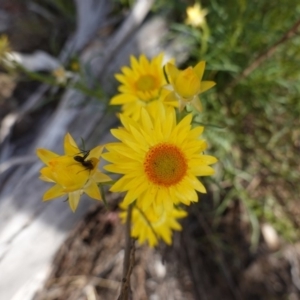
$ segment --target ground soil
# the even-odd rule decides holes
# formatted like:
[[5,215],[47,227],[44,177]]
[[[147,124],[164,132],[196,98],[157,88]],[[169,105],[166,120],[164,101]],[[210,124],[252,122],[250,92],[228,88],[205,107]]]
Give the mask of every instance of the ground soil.
[[[149,299],[154,300],[185,300],[196,299],[215,300],[220,299],[259,300],[300,299],[298,275],[300,254],[300,245],[283,245],[275,250],[269,249],[263,238],[254,251],[249,243],[250,233],[247,223],[239,219],[240,209],[238,204],[226,212],[217,226],[209,219],[207,211],[201,212],[202,204],[196,204],[189,208],[189,217],[183,221],[183,232],[174,235],[173,245],[169,247],[162,244],[155,249],[136,243],[135,263],[131,279],[132,299],[137,300]],[[53,270],[44,287],[36,296],[34,300],[64,300],[117,299],[122,278],[122,268],[124,253],[124,226],[120,222],[116,205],[108,210],[101,204],[92,209],[70,235],[58,252],[53,262]]]

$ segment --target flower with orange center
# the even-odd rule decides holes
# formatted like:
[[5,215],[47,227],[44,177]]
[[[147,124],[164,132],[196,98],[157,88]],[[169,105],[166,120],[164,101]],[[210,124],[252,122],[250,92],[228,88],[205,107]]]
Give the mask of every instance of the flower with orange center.
[[189,102],[192,105],[200,112],[202,111],[202,106],[198,95],[206,91],[214,86],[216,82],[210,81],[202,81],[203,74],[205,69],[205,61],[200,61],[195,67],[191,67],[191,66],[184,70],[178,70],[172,63],[167,63],[166,67],[166,71],[171,87],[173,91],[169,93],[166,97],[165,101],[170,102],[179,101],[179,110],[182,111]]
[[[140,117],[141,108],[144,107],[157,100],[164,101],[168,93],[169,92],[161,87],[167,84],[163,71],[163,52],[155,57],[150,62],[144,55],[140,55],[139,59],[137,59],[133,56],[130,57],[131,67],[124,67],[121,69],[123,74],[116,74],[115,76],[118,81],[123,84],[118,88],[120,93],[112,98],[110,104],[113,105],[122,105],[122,110],[124,114],[131,117],[136,120]],[[164,104],[172,106],[178,106],[177,101],[173,101]]]
[[[137,239],[140,244],[147,242],[150,247],[155,247],[158,243],[161,238],[166,244],[171,245],[172,243],[172,230],[180,231],[182,228],[178,220],[187,216],[187,212],[181,209],[175,208],[175,206],[172,210],[168,211],[161,208],[160,210],[154,209],[150,207],[145,211],[141,210],[137,205],[133,206],[131,221],[131,236]],[[120,213],[120,216],[123,222],[126,222],[127,212],[126,210]],[[122,203],[120,206],[122,209],[126,209]]]
[[141,119],[137,121],[121,114],[121,121],[124,127],[111,130],[112,134],[121,141],[106,145],[108,152],[103,154],[103,158],[112,163],[103,167],[109,171],[124,175],[109,189],[114,192],[127,192],[123,202],[125,206],[135,201],[144,212],[152,205],[157,208],[163,206],[168,211],[173,210],[173,204],[183,203],[188,205],[199,200],[196,191],[206,193],[205,187],[196,177],[213,175],[214,171],[209,165],[217,161],[215,157],[203,154],[207,146],[206,141],[199,139],[204,127],[191,127],[192,115],[189,114],[177,124],[175,109],[171,107],[165,107],[161,102],[157,102],[149,109],[141,109]]
[[52,151],[43,148],[37,149],[37,156],[47,165],[40,170],[41,175],[40,179],[49,182],[56,183],[43,195],[43,201],[47,201],[57,197],[67,195],[69,204],[72,211],[74,212],[78,205],[81,195],[85,193],[92,198],[98,200],[102,200],[97,183],[111,181],[110,177],[102,173],[98,169],[100,158],[104,146],[98,146],[89,151],[84,151],[80,150],[71,135],[67,133],[64,140],[65,155],[60,156]]

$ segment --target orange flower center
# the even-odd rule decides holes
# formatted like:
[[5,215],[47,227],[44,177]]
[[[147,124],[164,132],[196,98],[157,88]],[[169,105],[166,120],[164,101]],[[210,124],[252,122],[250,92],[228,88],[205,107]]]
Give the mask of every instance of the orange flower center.
[[144,76],[140,76],[138,80],[137,80],[135,84],[138,91],[147,92],[145,91],[150,91],[156,89],[156,85],[157,86],[155,77],[151,75],[142,75]]
[[176,184],[182,180],[186,173],[187,169],[187,164],[186,159],[184,155],[180,149],[174,145],[166,143],[161,143],[151,148],[146,155],[144,163],[144,169],[147,176],[150,181],[155,184],[162,186],[168,187]]

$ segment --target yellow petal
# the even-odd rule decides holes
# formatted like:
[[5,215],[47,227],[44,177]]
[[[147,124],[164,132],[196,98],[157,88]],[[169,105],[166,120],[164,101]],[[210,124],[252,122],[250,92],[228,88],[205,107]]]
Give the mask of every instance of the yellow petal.
[[214,156],[206,155],[201,155],[197,158],[191,159],[190,162],[189,162],[191,166],[195,166],[208,165],[216,163],[218,161]]
[[160,234],[162,238],[165,242],[167,245],[171,245],[172,241],[172,233],[171,231],[166,229],[167,228],[163,228],[160,232]]
[[137,100],[137,97],[133,95],[127,94],[118,94],[111,99],[110,104],[111,105],[121,105],[127,103],[133,102]]
[[89,154],[87,158],[88,159],[92,158],[93,157],[99,159],[101,155],[104,148],[104,146],[103,145],[99,145],[99,146],[94,147],[96,148],[91,149]]
[[166,211],[171,211],[173,208],[173,203],[172,199],[168,198],[170,197],[167,197],[163,198],[163,204]]
[[55,198],[60,197],[66,194],[61,186],[57,184],[56,184],[47,191],[45,193],[43,196],[43,201],[47,201],[52,199]]
[[190,131],[189,136],[192,140],[195,139],[195,142],[200,143],[201,143],[202,146],[204,143],[206,147],[206,142],[204,140],[200,141],[196,139],[202,134],[204,130],[204,126],[198,126],[194,128]]
[[202,193],[206,193],[206,189],[202,183],[195,177],[194,176],[190,176],[186,178],[188,179],[187,180],[192,184],[193,188]]
[[75,211],[78,205],[80,199],[81,193],[80,191],[75,191],[68,194],[68,199],[69,205],[72,211],[72,212],[76,212]]
[[112,179],[107,175],[97,170],[93,176],[93,180],[96,182],[100,182],[99,183],[112,181]]
[[50,167],[45,167],[40,170],[41,175],[40,178],[45,181],[51,182],[55,182],[55,179],[52,172]]
[[77,145],[75,141],[72,136],[68,133],[65,135],[64,142],[64,150],[66,155],[69,155],[74,156],[79,154],[80,152],[80,150]]
[[144,188],[143,186],[141,191],[141,189],[139,186],[137,189],[133,190],[129,190],[124,198],[123,203],[124,201],[124,205],[128,205],[130,204],[138,198],[142,192]]
[[36,153],[39,158],[47,165],[49,164],[49,160],[50,161],[54,158],[58,157],[59,155],[49,150],[42,148],[40,148],[36,150]]
[[199,165],[197,166],[193,166],[192,165],[191,170],[195,176],[209,176],[214,174],[215,173],[213,168],[212,168],[208,166]]
[[152,188],[150,187],[147,191],[141,194],[139,198],[139,206],[140,206],[142,210],[146,211],[151,205],[153,202],[153,200],[157,198],[157,188],[153,187]]
[[216,83],[212,81],[202,81],[201,83],[200,92],[202,93],[208,90],[214,86],[216,85]]
[[174,230],[180,231],[181,229],[182,231],[182,228],[180,224],[175,220],[172,220],[170,223],[170,227]]
[[[130,57],[130,61],[132,68],[133,69],[138,68],[139,64],[138,60],[132,55]],[[141,59],[141,56],[140,57]]]
[[190,203],[190,201],[195,202],[199,201],[198,200],[198,196],[196,192],[193,188],[192,184],[187,180],[183,181],[178,187],[178,191],[180,192],[182,198],[181,199],[181,200],[184,204],[189,205]]
[[175,81],[180,72],[176,67],[175,65],[171,63],[167,63],[165,67],[165,68],[169,81],[172,85],[175,84]]
[[102,200],[101,193],[100,195],[99,189],[96,183],[92,182],[88,185],[88,186],[84,188],[84,192],[90,197],[97,200]]
[[43,175],[40,175],[39,178],[40,179],[47,182],[52,182],[52,183],[55,181]]
[[204,61],[200,61],[194,68],[194,70],[198,77],[201,82],[204,73],[205,67],[206,62]]

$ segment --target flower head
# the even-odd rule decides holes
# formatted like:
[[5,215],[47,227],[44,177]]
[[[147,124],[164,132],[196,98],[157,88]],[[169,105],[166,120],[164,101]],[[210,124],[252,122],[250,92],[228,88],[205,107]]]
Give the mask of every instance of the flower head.
[[[146,106],[153,101],[158,100],[163,101],[168,92],[164,89],[162,87],[167,84],[163,71],[163,52],[155,57],[150,62],[144,55],[140,55],[139,59],[137,59],[133,56],[130,57],[131,67],[124,67],[121,69],[123,74],[116,74],[115,76],[118,81],[123,84],[118,89],[120,93],[111,99],[110,105],[122,105],[122,110],[124,114],[131,117],[136,120],[140,117],[141,108]],[[167,105],[176,106],[178,102],[174,101]]]
[[52,75],[54,76],[57,83],[57,84],[61,85],[65,85],[70,78],[74,77],[74,74],[71,72],[66,70],[64,67],[61,66],[52,71]]
[[207,148],[206,141],[199,139],[204,127],[191,128],[192,114],[188,115],[177,124],[176,119],[175,109],[171,107],[165,107],[161,102],[157,102],[149,110],[141,109],[141,120],[135,121],[121,114],[121,121],[124,127],[111,130],[112,134],[121,141],[106,145],[108,152],[103,154],[103,158],[112,163],[104,167],[106,170],[124,175],[109,189],[114,192],[127,192],[123,204],[128,205],[137,199],[137,205],[144,211],[152,205],[156,207],[162,206],[169,211],[173,209],[173,204],[182,203],[189,205],[191,201],[198,201],[197,191],[205,193],[205,187],[196,177],[212,175],[214,171],[209,165],[217,161],[215,157],[204,155],[203,151]]
[[[174,208],[168,212],[160,207],[160,210],[151,207],[144,211],[140,209],[136,204],[133,208],[131,221],[132,227],[131,231],[131,235],[133,238],[137,238],[139,243],[142,244],[148,242],[149,246],[152,247],[157,246],[159,239],[163,239],[165,243],[169,245],[172,243],[172,230],[176,230],[178,231],[182,229],[181,225],[178,223],[177,219],[184,218],[187,214],[187,212],[181,209]],[[127,216],[127,211],[124,211],[119,214],[124,223]],[[121,208],[125,209],[124,205],[121,204]]]
[[6,35],[1,35],[0,38],[0,59],[3,59],[7,53],[11,51],[11,49],[8,39]]
[[171,85],[173,91],[168,94],[165,100],[170,102],[175,101],[179,101],[179,108],[181,112],[187,104],[190,103],[200,112],[202,111],[202,106],[198,95],[213,87],[216,83],[212,81],[202,81],[203,74],[205,69],[205,61],[201,61],[194,67],[189,67],[182,71],[177,69],[176,66],[170,63],[167,63],[166,68],[167,75]]
[[98,166],[101,154],[104,146],[98,146],[89,151],[84,151],[80,150],[71,135],[67,133],[64,140],[64,145],[65,155],[60,156],[52,151],[43,148],[37,149],[37,156],[47,165],[40,170],[41,175],[40,179],[49,182],[56,183],[43,195],[43,201],[47,201],[64,195],[68,195],[68,200],[71,210],[75,211],[78,205],[80,197],[83,193],[85,193],[92,198],[98,200],[102,200],[97,183],[107,182],[111,180],[110,177],[104,174],[98,170]]
[[208,13],[208,10],[206,9],[202,9],[200,4],[199,3],[195,3],[194,6],[192,6],[188,7],[186,11],[187,15],[186,24],[190,25],[194,27],[202,27],[205,22],[205,17]]

